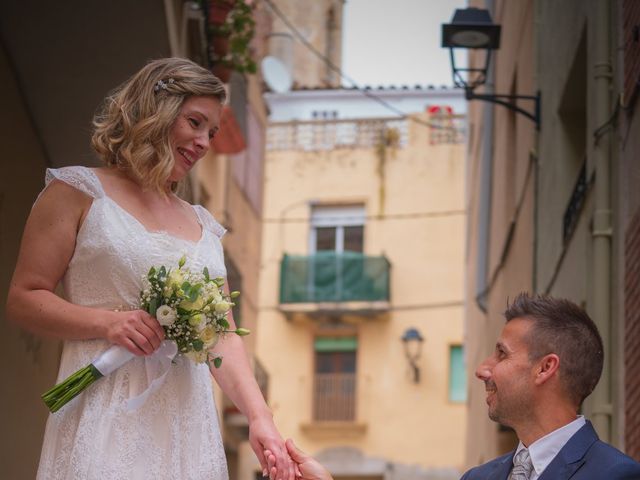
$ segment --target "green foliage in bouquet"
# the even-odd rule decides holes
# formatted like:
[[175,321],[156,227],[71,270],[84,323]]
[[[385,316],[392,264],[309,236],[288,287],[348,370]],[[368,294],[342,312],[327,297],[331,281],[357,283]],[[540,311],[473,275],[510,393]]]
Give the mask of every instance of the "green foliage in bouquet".
[[206,266],[201,273],[182,269],[186,260],[184,256],[179,262],[177,269],[167,269],[163,266],[151,268],[146,277],[146,287],[140,294],[141,308],[158,319],[159,323],[164,327],[166,338],[176,342],[179,353],[184,354],[199,363],[213,361],[214,366],[219,367],[222,360],[219,356],[212,359],[209,351],[217,342],[220,336],[227,333],[235,333],[242,336],[249,334],[248,330],[240,328],[229,330],[228,312],[234,306],[233,299],[237,298],[240,292],[232,292],[228,296],[223,289],[225,280],[221,277],[211,278]]

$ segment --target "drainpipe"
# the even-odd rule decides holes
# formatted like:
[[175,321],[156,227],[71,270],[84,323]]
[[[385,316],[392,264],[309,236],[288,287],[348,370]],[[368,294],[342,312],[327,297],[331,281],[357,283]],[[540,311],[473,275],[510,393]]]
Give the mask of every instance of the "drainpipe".
[[[604,345],[604,367],[600,381],[592,396],[592,421],[601,439],[606,442],[611,442],[612,410],[611,333],[611,253],[612,245],[611,176],[611,134],[607,133],[598,139],[593,148],[593,163],[595,171],[594,200],[594,210],[592,222],[593,252],[593,275],[594,273],[592,310],[594,320],[600,331]],[[611,112],[612,67],[611,62],[610,36],[611,4],[609,0],[598,0],[593,2],[594,6],[592,17],[594,26],[593,63],[593,125],[597,126],[604,125],[609,119]]]
[[[483,312],[487,313],[487,302],[489,283],[488,273],[491,212],[494,134],[494,105],[484,104],[482,117],[483,133],[480,164],[480,184],[478,204],[478,220],[476,279],[475,283],[476,287],[475,298],[476,304]],[[494,93],[495,55],[494,60],[489,66],[485,86],[485,93],[490,94]],[[493,18],[494,12],[494,0],[486,0],[486,7]]]

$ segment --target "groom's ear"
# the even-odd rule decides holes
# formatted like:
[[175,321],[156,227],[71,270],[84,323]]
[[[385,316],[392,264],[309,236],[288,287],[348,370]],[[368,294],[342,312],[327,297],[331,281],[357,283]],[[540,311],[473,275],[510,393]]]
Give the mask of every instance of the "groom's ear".
[[544,356],[534,364],[534,383],[537,385],[541,385],[556,377],[559,373],[560,359],[557,354],[552,353]]

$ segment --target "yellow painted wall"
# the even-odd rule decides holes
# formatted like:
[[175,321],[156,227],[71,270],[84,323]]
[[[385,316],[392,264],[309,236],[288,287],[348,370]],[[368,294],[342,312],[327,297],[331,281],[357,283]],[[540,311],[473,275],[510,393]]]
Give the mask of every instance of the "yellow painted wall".
[[[303,449],[316,454],[329,447],[344,446],[356,447],[365,455],[403,464],[425,467],[462,467],[467,406],[448,402],[449,346],[463,343],[463,279],[465,214],[464,209],[464,145],[429,145],[429,128],[410,122],[408,146],[388,149],[384,175],[378,173],[378,156],[373,148],[337,148],[320,152],[268,151],[265,173],[264,215],[258,322],[260,327],[255,350],[270,373],[270,404],[283,435],[293,437]],[[315,332],[333,331],[334,326],[309,318],[288,320],[279,309],[280,262],[284,253],[308,254],[310,201],[337,204],[364,203],[367,217],[365,225],[364,254],[385,255],[391,263],[391,311],[377,318],[355,318],[338,328],[353,330],[358,338],[357,369],[357,425],[328,427],[312,423],[313,343]],[[420,365],[423,380],[418,385],[412,382],[400,337],[408,327],[417,327],[425,338]]]

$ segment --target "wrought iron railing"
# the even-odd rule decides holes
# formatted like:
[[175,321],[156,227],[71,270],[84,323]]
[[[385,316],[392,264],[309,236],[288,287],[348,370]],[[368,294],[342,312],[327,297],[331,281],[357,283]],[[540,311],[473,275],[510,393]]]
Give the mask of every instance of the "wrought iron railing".
[[356,417],[356,377],[355,373],[316,373],[314,381],[313,412],[313,421],[355,421]]
[[307,256],[284,255],[281,265],[280,304],[364,301],[368,302],[389,301],[390,265],[386,257],[382,256],[376,257],[354,252],[347,252],[339,253],[326,251]]

